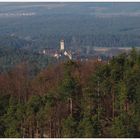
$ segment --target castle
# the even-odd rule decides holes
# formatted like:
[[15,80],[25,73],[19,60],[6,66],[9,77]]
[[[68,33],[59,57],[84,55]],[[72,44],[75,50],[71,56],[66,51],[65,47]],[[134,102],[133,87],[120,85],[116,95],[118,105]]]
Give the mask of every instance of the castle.
[[61,60],[66,59],[73,60],[88,61],[90,59],[95,59],[99,62],[103,61],[101,57],[102,53],[107,53],[109,49],[107,48],[97,48],[93,47],[95,48],[84,47],[86,48],[82,47],[81,48],[79,47],[78,49],[73,47],[73,49],[71,46],[71,49],[65,48],[65,43],[64,39],[61,39],[59,43],[59,45],[56,50],[56,48],[49,48],[43,49],[43,50],[39,52],[42,56],[42,54],[45,55],[50,56],[56,58],[57,60]]
[[65,49],[65,44],[63,39],[61,39],[60,42],[59,50],[53,49],[48,49],[48,48],[43,50],[42,53],[42,54],[51,56],[56,58],[57,59],[61,58],[62,57],[68,57],[71,61],[72,59],[72,52],[68,50]]

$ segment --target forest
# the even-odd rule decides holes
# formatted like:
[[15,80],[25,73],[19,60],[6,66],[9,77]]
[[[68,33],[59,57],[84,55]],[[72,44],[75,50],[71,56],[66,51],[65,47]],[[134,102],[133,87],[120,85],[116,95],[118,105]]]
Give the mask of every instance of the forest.
[[95,60],[83,61],[84,62],[76,61],[68,61],[50,65],[37,73],[34,77],[30,77],[29,67],[25,62],[17,65],[7,72],[0,74],[0,137],[7,138],[41,138],[45,137],[54,138],[107,138],[105,137],[114,138],[131,138],[140,137],[140,60],[140,52],[133,48],[129,54],[124,53],[114,57],[110,60],[108,62],[104,61],[99,62]]
[[[60,39],[64,39],[66,47],[81,47],[85,46],[96,47],[140,47],[140,24],[140,3],[115,3],[111,2],[105,3],[99,3],[95,2],[91,3],[85,2],[87,3],[78,2],[80,3],[48,3],[50,2],[42,3],[33,3],[0,3],[0,44],[6,46],[8,45],[12,47],[15,46],[22,47],[29,46],[28,48],[32,49],[47,48],[58,48]],[[32,16],[17,16],[22,13],[36,13]],[[16,16],[7,16],[3,16],[6,14],[11,14]]]
[[49,65],[57,62],[56,61],[53,57],[51,57],[43,55],[41,55],[37,52],[29,49],[25,47],[26,48],[17,46],[22,43],[20,41],[16,44],[18,45],[9,46],[7,41],[7,46],[3,45],[0,45],[0,73],[5,73],[9,71],[14,67],[19,64],[23,63],[29,66],[28,69],[29,72],[31,77],[35,76],[40,70],[45,68]]

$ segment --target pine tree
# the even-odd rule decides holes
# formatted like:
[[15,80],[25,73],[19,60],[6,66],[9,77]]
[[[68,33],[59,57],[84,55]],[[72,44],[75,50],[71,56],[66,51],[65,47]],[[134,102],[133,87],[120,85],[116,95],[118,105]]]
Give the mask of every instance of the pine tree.
[[17,120],[16,112],[17,108],[17,103],[15,99],[16,98],[12,98],[12,96],[9,101],[9,106],[7,112],[3,117],[5,123],[6,129],[4,133],[5,137],[10,138],[14,138],[21,137],[21,134],[19,126],[20,122],[21,121]]
[[93,138],[100,137],[101,137],[101,125],[99,120],[98,119],[98,115],[93,115],[95,116],[87,116],[82,119],[79,124],[78,131],[79,129],[79,137],[86,138],[91,138],[95,137]]
[[74,138],[78,137],[77,131],[77,127],[78,125],[76,120],[74,120],[76,119],[71,116],[68,116],[67,118],[63,120],[62,125],[62,137],[67,138]]

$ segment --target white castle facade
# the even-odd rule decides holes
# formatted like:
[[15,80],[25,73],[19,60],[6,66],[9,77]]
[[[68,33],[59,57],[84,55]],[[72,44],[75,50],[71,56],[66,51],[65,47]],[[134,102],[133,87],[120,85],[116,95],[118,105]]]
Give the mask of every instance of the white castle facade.
[[61,39],[60,42],[59,50],[55,50],[49,49],[51,50],[45,49],[42,51],[42,54],[52,56],[56,58],[56,59],[60,59],[59,58],[64,56],[69,58],[71,60],[72,59],[72,55],[71,51],[65,49],[65,44],[63,39]]

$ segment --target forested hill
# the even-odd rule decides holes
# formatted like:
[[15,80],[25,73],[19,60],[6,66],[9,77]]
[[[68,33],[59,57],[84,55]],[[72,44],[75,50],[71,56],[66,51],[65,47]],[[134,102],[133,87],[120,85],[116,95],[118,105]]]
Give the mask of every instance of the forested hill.
[[76,62],[70,61],[55,65],[39,72],[37,76],[30,80],[29,76],[28,67],[23,64],[19,65],[9,72],[5,74],[0,74],[0,137],[12,138],[13,137],[53,137],[63,138],[66,137],[74,138],[80,137],[84,138],[109,137],[115,137],[119,138],[126,137],[140,137],[140,60],[140,53],[133,49],[129,55],[123,54],[113,58],[108,63],[104,62],[91,61],[81,62]]
[[[23,44],[21,46],[24,44],[26,44],[26,42],[23,42],[19,40],[18,40],[16,45],[16,43],[11,46],[10,45],[11,42],[12,44],[12,40],[10,43],[6,42],[7,46],[1,46],[0,44],[0,73],[5,73],[9,71],[15,67],[16,65],[25,64],[29,66],[30,75],[31,77],[35,75],[42,69],[48,66],[51,64],[55,63],[57,61],[53,58],[48,56],[42,55],[29,49],[27,45],[27,47],[19,47],[19,44]],[[28,43],[27,44],[28,46]]]
[[20,47],[18,48],[23,47],[27,48],[32,45],[32,42],[29,40],[25,40],[27,39],[20,38],[16,36],[11,36],[13,35],[9,36],[1,36],[0,39],[0,46],[4,46],[2,47],[6,46],[4,47],[9,47],[9,50],[11,46],[11,48],[14,47],[18,47],[16,48]]
[[0,36],[15,36],[23,39],[24,40],[29,40],[33,43],[29,46],[33,48],[48,47],[52,48],[58,47],[60,39],[65,39],[66,47],[72,47],[76,46],[81,47],[81,46],[112,47],[134,47],[132,46],[139,47],[140,45],[140,24],[139,26],[140,20],[140,3],[65,3],[60,3],[0,3]]

